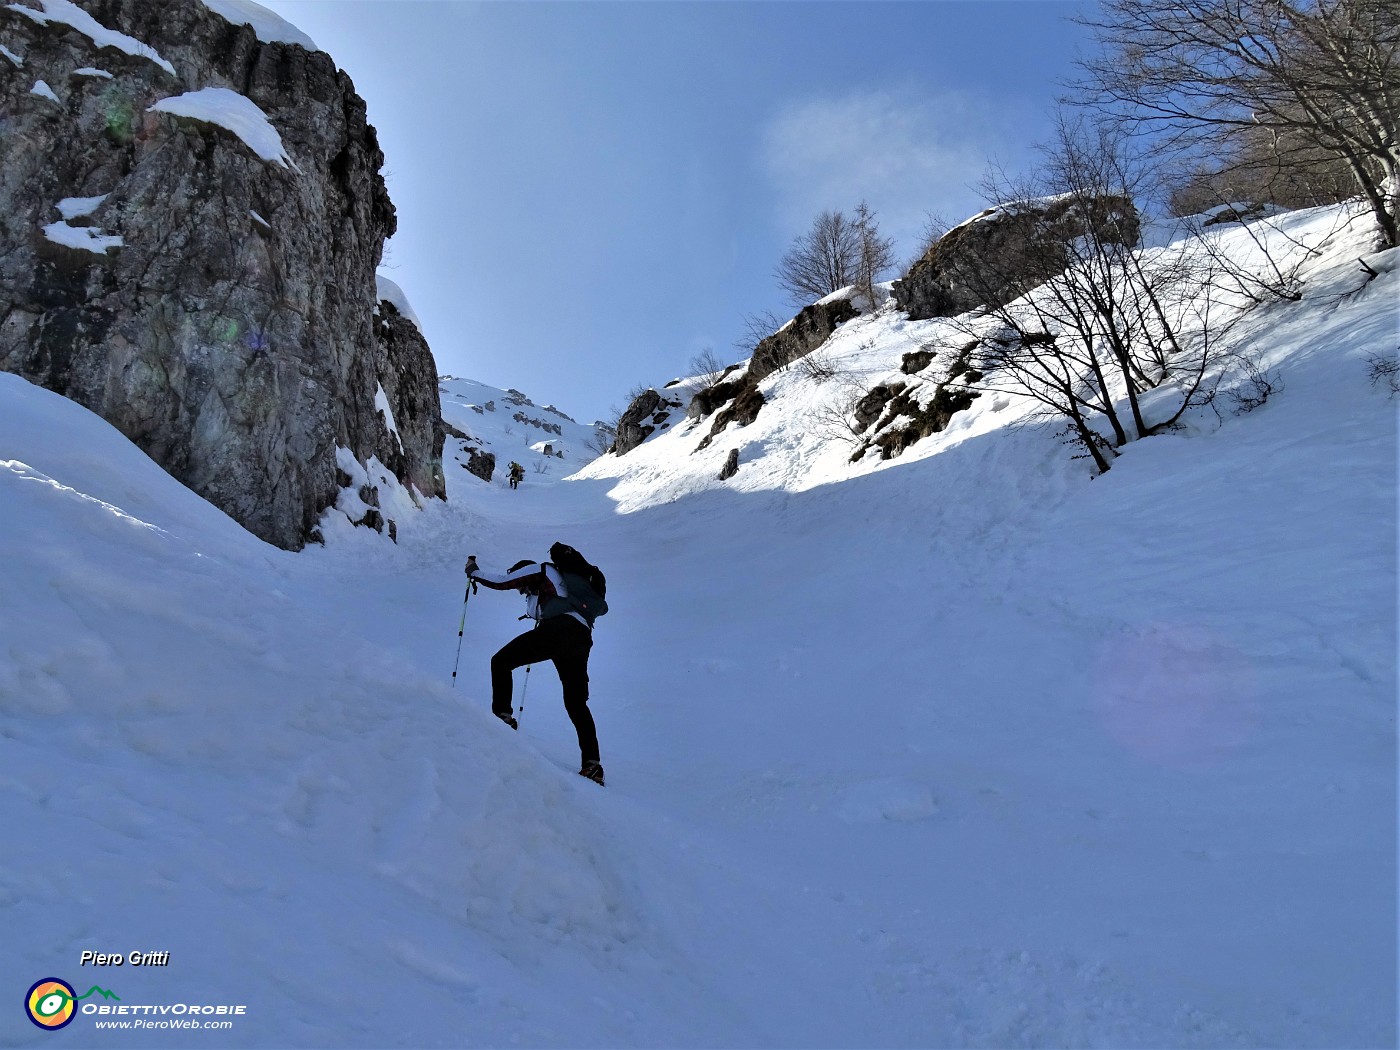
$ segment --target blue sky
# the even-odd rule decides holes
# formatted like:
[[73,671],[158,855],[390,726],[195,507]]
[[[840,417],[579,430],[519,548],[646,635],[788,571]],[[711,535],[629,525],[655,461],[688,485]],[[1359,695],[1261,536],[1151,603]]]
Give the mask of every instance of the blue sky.
[[390,247],[389,270],[419,314],[441,371],[520,389],[587,422],[624,403],[629,388],[684,375],[693,356],[707,347],[733,361],[746,313],[793,313],[771,275],[778,258],[818,212],[868,201],[903,257],[912,256],[929,211],[956,221],[982,207],[975,186],[990,157],[1015,170],[1027,163],[1029,144],[1044,136],[1052,100],[1087,34],[1067,19],[1086,5],[1068,0],[895,3],[437,2],[430,0],[260,0],[314,38],[351,75],[380,134],[400,228]]

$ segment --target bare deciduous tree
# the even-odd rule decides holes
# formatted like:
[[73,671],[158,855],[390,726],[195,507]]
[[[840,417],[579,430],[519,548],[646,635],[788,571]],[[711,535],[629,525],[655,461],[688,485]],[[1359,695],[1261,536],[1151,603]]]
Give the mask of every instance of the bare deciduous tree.
[[875,214],[863,200],[857,207],[853,218],[849,218],[841,211],[825,211],[816,217],[808,231],[796,238],[773,274],[794,305],[803,306],[821,299],[839,289],[854,285],[871,306],[875,305],[874,286],[895,264],[893,240],[881,236]]
[[807,232],[798,236],[779,262],[773,274],[794,305],[802,306],[821,299],[836,290],[854,283],[860,259],[861,243],[859,229],[840,210],[823,212],[816,217]]
[[[1241,299],[1239,284],[1216,256],[1197,250],[1189,240],[1147,256],[1115,221],[1104,221],[1103,201],[1130,198],[1146,174],[1130,160],[1121,137],[1109,129],[1061,122],[1037,176],[1016,182],[993,176],[993,204],[1015,207],[1017,202],[1053,195],[1083,217],[1078,234],[1067,241],[1030,242],[1005,273],[984,259],[979,270],[959,276],[985,287],[987,301],[995,303],[983,318],[969,323],[982,338],[977,389],[1016,393],[1042,405],[1046,415],[1064,418],[1100,473],[1109,469],[1115,447],[1173,426],[1190,406],[1201,402],[1227,326],[1224,320]],[[1157,398],[1149,415],[1143,395],[1168,384],[1176,389],[1172,398]],[[1098,424],[1106,422],[1111,436],[1101,436]],[[996,331],[986,333],[989,319]]]
[[[585,441],[585,447],[600,456],[605,455],[612,451],[616,438],[616,431],[615,426],[600,421],[595,423],[592,435]],[[620,418],[622,411],[615,408],[609,413],[613,419]]]
[[734,344],[736,351],[745,356],[751,355],[759,344],[766,338],[779,330],[785,323],[784,319],[771,311],[764,311],[760,313],[746,315],[743,319],[744,332]]
[[859,248],[854,282],[858,292],[864,296],[870,310],[878,305],[874,286],[895,266],[894,239],[881,237],[875,214],[863,200],[857,207],[854,223],[857,233]]
[[1237,143],[1209,162],[1192,164],[1185,172],[1168,172],[1169,191],[1168,206],[1172,215],[1185,216],[1204,213],[1219,206],[1243,203],[1266,203],[1293,209],[1336,203],[1355,195],[1357,186],[1351,172],[1340,158],[1294,135],[1283,135],[1263,130],[1240,132]]
[[841,374],[841,369],[831,354],[826,343],[815,349],[794,359],[791,363],[791,368],[799,375],[813,382],[823,383],[835,378]]
[[1369,368],[1369,376],[1373,386],[1385,388],[1392,399],[1400,395],[1400,360],[1394,352],[1387,354],[1372,354],[1368,356]]
[[693,374],[699,378],[703,389],[709,389],[719,382],[727,367],[718,356],[712,347],[707,347],[691,358],[689,366]]
[[1141,130],[1150,131],[1159,148],[1201,158],[1235,158],[1266,145],[1265,155],[1283,163],[1291,155],[1326,154],[1343,164],[1370,205],[1386,246],[1400,245],[1400,9],[1394,0],[1102,0],[1096,14],[1080,20],[1095,31],[1102,52],[1083,62],[1085,99]]
[[828,440],[839,441],[853,448],[859,445],[864,435],[865,428],[857,419],[856,407],[870,393],[861,378],[851,373],[833,375],[838,384],[834,395],[829,395],[813,409],[812,424],[818,434]]
[[901,268],[907,272],[914,263],[921,259],[955,226],[944,214],[928,210],[925,214],[925,221],[920,231],[918,245],[913,256]]

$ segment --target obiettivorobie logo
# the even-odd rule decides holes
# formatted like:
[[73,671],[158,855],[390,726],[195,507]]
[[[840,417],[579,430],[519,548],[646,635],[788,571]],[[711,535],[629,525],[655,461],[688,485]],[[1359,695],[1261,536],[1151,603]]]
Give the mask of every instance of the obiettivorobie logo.
[[26,1014],[35,1025],[50,1032],[65,1028],[79,1014],[92,1016],[97,1029],[231,1029],[247,1012],[246,1004],[191,1001],[157,1004],[124,1002],[112,991],[93,984],[82,996],[77,994],[73,985],[59,978],[49,977],[34,983],[24,997]]
[[104,1000],[121,1000],[115,993],[95,985],[82,995],[77,995],[73,987],[67,982],[57,978],[46,978],[34,983],[25,996],[26,1013],[32,1023],[45,1030],[53,1031],[65,1027],[73,1020],[77,1012],[77,1002],[99,993]]

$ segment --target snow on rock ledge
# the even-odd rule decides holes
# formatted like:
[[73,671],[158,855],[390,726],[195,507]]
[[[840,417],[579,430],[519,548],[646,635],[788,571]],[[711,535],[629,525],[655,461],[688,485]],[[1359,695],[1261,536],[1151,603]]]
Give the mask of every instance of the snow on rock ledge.
[[279,42],[299,45],[310,51],[320,50],[313,40],[296,26],[251,0],[202,0],[205,7],[236,25],[248,24],[252,27],[257,39],[265,43]]
[[106,235],[100,227],[75,227],[62,220],[43,226],[44,237],[49,241],[66,247],[84,250],[100,255],[105,255],[110,249],[120,247],[124,244],[120,235]]
[[110,194],[104,194],[93,196],[64,198],[57,203],[56,207],[65,221],[80,217],[89,216],[95,212],[107,198]]
[[389,302],[398,310],[399,314],[409,321],[421,332],[423,326],[402,288],[398,284],[381,273],[376,274],[377,293],[380,300]]
[[42,11],[17,3],[8,4],[8,9],[23,15],[42,25],[54,23],[68,26],[87,36],[98,47],[113,47],[129,55],[147,58],[173,76],[177,73],[175,67],[149,45],[131,36],[106,27],[71,0],[40,0]]
[[295,168],[283,145],[281,137],[261,108],[245,96],[226,88],[210,87],[161,100],[148,108],[150,112],[162,112],[218,125],[234,133],[256,154],[265,161]]

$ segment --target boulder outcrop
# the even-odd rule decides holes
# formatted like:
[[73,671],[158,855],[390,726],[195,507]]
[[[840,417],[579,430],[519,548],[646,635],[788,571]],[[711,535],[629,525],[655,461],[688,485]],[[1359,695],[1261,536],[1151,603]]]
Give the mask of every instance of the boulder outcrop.
[[759,342],[754,351],[745,379],[755,385],[772,373],[816,349],[828,340],[839,325],[859,314],[859,310],[849,298],[829,298],[805,307],[784,327]]
[[612,451],[619,457],[634,449],[659,428],[669,426],[670,413],[682,406],[680,401],[667,398],[654,389],[650,388],[637,394],[619,419]]
[[736,448],[732,448],[727,455],[725,462],[718,476],[718,480],[723,481],[727,481],[738,473],[739,465],[739,450]]
[[980,343],[974,342],[963,346],[938,376],[925,376],[878,385],[855,404],[855,433],[864,435],[850,459],[857,462],[872,448],[879,448],[882,460],[894,458],[919,441],[947,429],[954,416],[971,405],[982,394],[974,388],[983,376],[972,364]]
[[893,282],[893,295],[900,309],[916,320],[958,315],[980,306],[1001,306],[1064,271],[1069,263],[1068,244],[1091,229],[1107,243],[1137,244],[1140,226],[1137,210],[1128,197],[1107,195],[1086,202],[1067,195],[992,207],[958,225],[933,244],[900,281]]
[[787,324],[758,343],[746,370],[734,379],[724,379],[698,392],[688,405],[687,416],[693,420],[701,419],[723,406],[728,406],[717,414],[710,432],[697,447],[696,452],[706,448],[731,423],[736,422],[742,426],[754,422],[765,401],[758,384],[768,376],[817,349],[829,339],[839,325],[858,315],[859,311],[849,298],[833,297],[805,307]]

